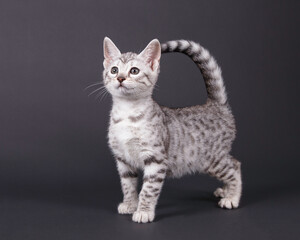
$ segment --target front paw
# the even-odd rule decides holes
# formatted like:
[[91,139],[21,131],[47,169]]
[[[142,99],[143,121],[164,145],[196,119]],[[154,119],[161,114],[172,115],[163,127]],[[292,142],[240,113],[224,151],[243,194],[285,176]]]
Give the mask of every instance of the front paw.
[[223,199],[222,197],[218,204],[221,208],[229,209],[238,208],[239,204],[239,197],[224,197]]
[[124,203],[120,203],[118,207],[118,213],[121,214],[131,214],[135,212],[137,208],[138,204],[138,202],[122,202]]
[[132,218],[133,221],[139,223],[145,223],[152,222],[154,219],[155,215],[154,211],[135,211]]

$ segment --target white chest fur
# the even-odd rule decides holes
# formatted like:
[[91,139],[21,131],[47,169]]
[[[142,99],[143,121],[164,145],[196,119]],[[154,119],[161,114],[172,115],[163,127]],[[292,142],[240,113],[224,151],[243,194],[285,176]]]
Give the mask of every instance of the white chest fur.
[[146,102],[140,104],[127,102],[118,103],[118,105],[115,101],[112,109],[111,114],[109,132],[109,142],[112,149],[115,154],[126,159],[128,161],[132,162],[133,165],[140,167],[143,165],[142,161],[149,153],[143,143],[149,139],[151,135],[151,129],[147,121],[147,108],[149,111],[149,104],[145,103]]

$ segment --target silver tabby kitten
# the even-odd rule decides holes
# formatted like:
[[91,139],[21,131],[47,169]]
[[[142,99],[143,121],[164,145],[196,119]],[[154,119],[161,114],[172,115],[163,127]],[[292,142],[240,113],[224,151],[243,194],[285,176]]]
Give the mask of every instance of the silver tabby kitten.
[[[224,182],[224,186],[214,192],[215,196],[220,197],[219,207],[230,209],[238,207],[242,188],[240,162],[230,155],[231,146],[236,132],[234,118],[229,107],[220,68],[208,51],[195,42],[183,40],[171,41],[161,45],[157,39],[152,40],[144,50],[139,54],[129,52],[122,54],[112,41],[107,36],[104,40],[104,70],[103,75],[105,87],[112,96],[113,104],[111,112],[108,137],[110,147],[116,160],[117,166],[121,180],[122,191],[124,195],[123,202],[119,204],[118,209],[119,214],[133,214],[132,220],[141,223],[153,222],[155,215],[155,208],[166,176],[179,177],[185,174],[198,172],[207,173]],[[207,102],[203,105],[173,109],[159,105],[152,98],[152,93],[159,74],[161,52],[180,52],[189,56],[198,66],[204,78],[208,95]],[[138,169],[143,170],[143,185],[139,195],[137,191]]]

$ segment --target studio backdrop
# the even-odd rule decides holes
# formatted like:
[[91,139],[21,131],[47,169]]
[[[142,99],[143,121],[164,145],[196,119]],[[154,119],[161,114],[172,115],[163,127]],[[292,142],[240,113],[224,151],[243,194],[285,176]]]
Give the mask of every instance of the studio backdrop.
[[[220,228],[211,235],[215,238],[232,236],[238,238],[246,231],[249,237],[264,237],[271,240],[290,232],[290,240],[296,235],[296,218],[299,214],[299,106],[299,5],[297,1],[145,1],[108,1],[104,0],[72,1],[21,1],[0,1],[0,210],[0,239],[99,239],[100,234],[106,238],[122,234],[149,238],[157,233],[158,237],[165,236],[162,226],[170,226],[176,222],[193,222],[184,230],[178,224],[178,233],[174,233],[174,239],[185,234],[191,238],[200,234],[204,239],[211,234],[207,231],[199,233],[196,223],[202,222],[208,228],[213,229],[213,219],[223,218],[236,221],[238,231],[220,234]],[[241,208],[232,212],[218,212],[217,201],[210,195],[219,183],[207,176],[192,176],[177,180],[167,180],[157,212],[157,220],[152,227],[136,228],[128,217],[120,218],[117,213],[116,205],[122,200],[119,179],[114,160],[107,144],[107,130],[112,103],[110,95],[101,95],[94,84],[102,81],[103,61],[103,38],[109,36],[122,52],[133,51],[139,53],[152,39],[157,38],[162,43],[170,40],[185,39],[198,42],[210,51],[221,67],[231,107],[237,123],[237,137],[231,153],[241,162],[244,186]],[[187,56],[175,54],[162,54],[160,74],[153,98],[162,105],[173,107],[183,107],[205,103],[207,97],[204,82],[199,70]],[[281,220],[273,211],[283,204],[286,208],[278,210],[285,220]],[[210,219],[209,211],[216,211],[215,216]],[[174,207],[164,211],[164,205]],[[190,203],[194,208],[185,209]],[[209,220],[202,219],[204,213]],[[266,225],[265,230],[258,225]],[[196,213],[189,215],[194,209]],[[250,212],[259,214],[254,216]],[[269,201],[272,207],[268,208]]]

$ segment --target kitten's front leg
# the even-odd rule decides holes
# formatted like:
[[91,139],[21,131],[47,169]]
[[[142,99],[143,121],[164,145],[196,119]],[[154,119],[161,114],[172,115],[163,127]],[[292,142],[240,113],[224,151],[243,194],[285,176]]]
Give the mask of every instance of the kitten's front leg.
[[167,168],[164,160],[159,160],[154,157],[150,157],[143,162],[145,162],[144,173],[144,177],[142,189],[139,195],[139,201],[137,211],[134,212],[132,219],[135,222],[142,223],[153,222],[155,215],[155,209],[157,202],[159,196],[161,191],[166,174],[166,170]]
[[137,173],[123,160],[121,158],[117,158],[117,165],[119,173],[121,180],[121,184],[123,195],[123,202],[119,204],[118,209],[119,214],[131,214],[135,211],[136,211],[138,204],[138,198],[137,189],[138,177]]

